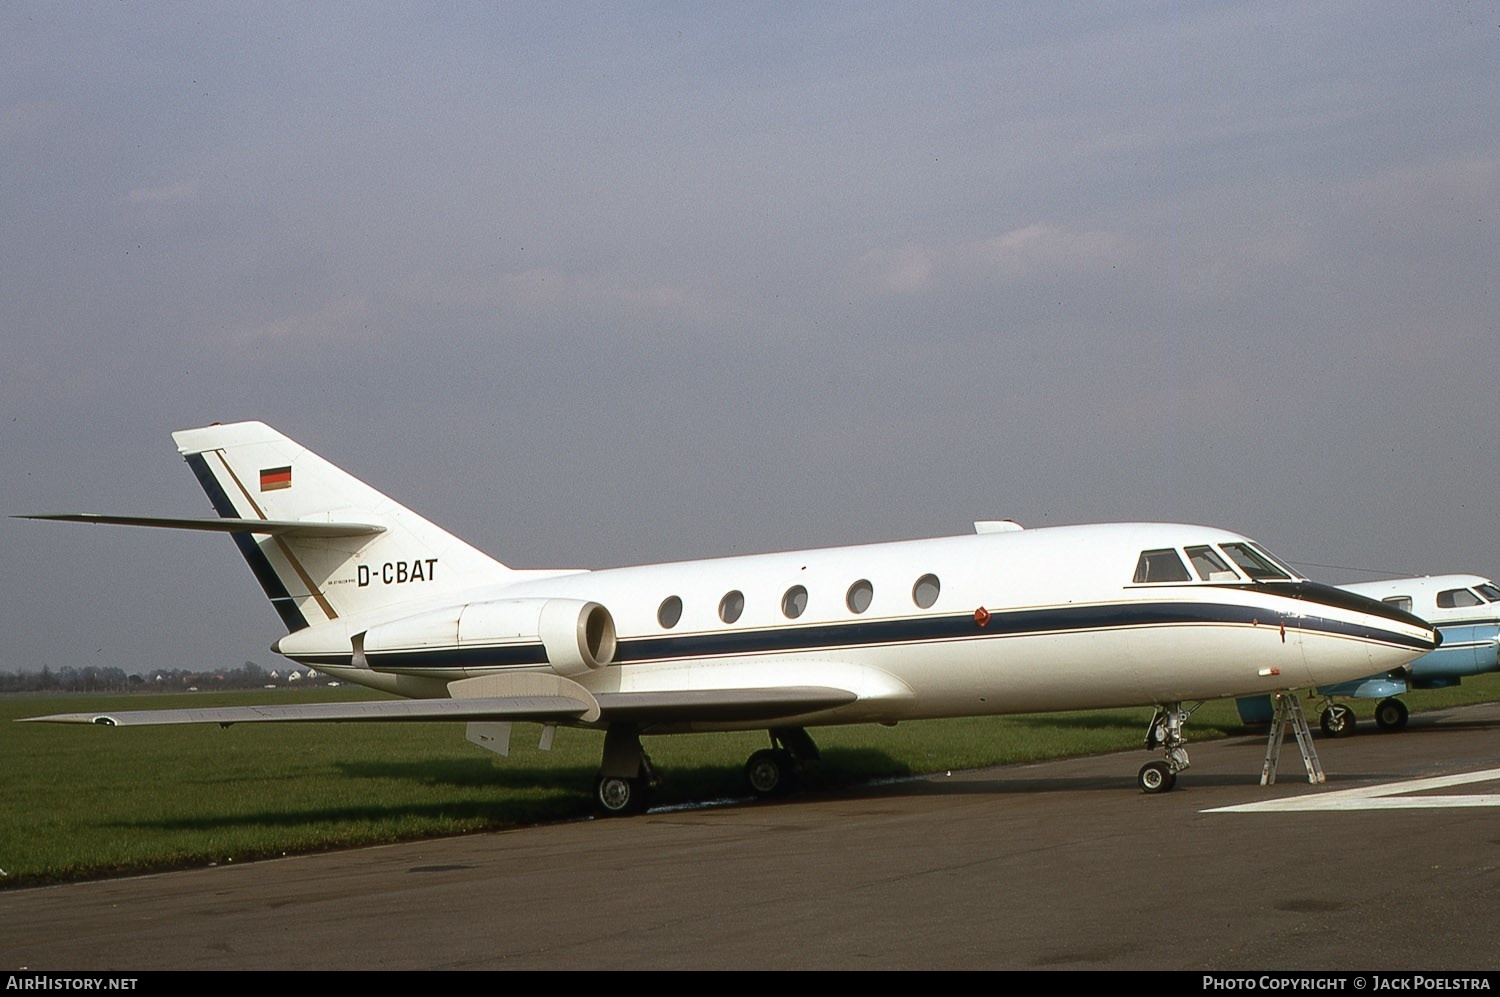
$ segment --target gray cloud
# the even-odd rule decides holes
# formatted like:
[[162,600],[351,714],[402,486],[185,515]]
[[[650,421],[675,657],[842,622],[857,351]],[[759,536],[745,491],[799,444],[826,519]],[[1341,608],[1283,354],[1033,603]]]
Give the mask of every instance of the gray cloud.
[[[1294,561],[1422,571],[1499,570],[1487,503],[1500,477],[1481,440],[1492,393],[1485,357],[1495,338],[1497,19],[1481,9],[1331,4],[1188,9],[1173,5],[1034,10],[986,5],[696,9],[611,7],[410,9],[393,5],[95,7],[13,4],[0,13],[0,330],[0,511],[208,512],[167,434],[215,420],[262,418],[505,560],[524,565],[590,566],[964,531],[972,518],[1010,516],[1032,525],[1130,518],[1190,519],[1247,531]],[[12,573],[0,667],[267,662],[277,623],[227,541],[0,521],[0,552]]]

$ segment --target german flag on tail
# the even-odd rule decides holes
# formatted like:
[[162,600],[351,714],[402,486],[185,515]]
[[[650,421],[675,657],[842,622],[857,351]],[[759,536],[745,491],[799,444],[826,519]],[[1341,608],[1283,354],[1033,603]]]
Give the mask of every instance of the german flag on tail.
[[263,492],[290,488],[292,483],[291,466],[273,468],[264,469],[260,470],[260,490]]

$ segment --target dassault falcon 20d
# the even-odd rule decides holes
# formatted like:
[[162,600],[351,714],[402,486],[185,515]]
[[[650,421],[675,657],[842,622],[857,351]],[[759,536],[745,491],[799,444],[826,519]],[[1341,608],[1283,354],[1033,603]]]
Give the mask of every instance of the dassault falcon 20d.
[[1138,782],[1147,793],[1169,790],[1189,763],[1182,730],[1194,701],[1328,685],[1393,669],[1433,649],[1439,638],[1430,624],[1391,605],[1308,581],[1245,536],[1200,526],[1138,523],[1023,529],[1007,521],[977,523],[974,535],[588,571],[514,570],[449,534],[262,423],[248,422],[181,431],[173,437],[220,517],[201,519],[76,514],[27,517],[229,533],[288,627],[273,650],[342,679],[408,697],[403,700],[55,715],[34,720],[107,725],[289,721],[465,721],[470,739],[504,754],[513,722],[542,723],[544,745],[557,724],[602,729],[605,741],[594,796],[601,813],[643,811],[656,778],[640,737],[694,731],[766,729],[771,745],[751,756],[744,771],[750,789],[760,797],[785,793],[819,752],[807,728],[824,725],[1129,706],[1157,706],[1147,741],[1164,755],[1141,768]]

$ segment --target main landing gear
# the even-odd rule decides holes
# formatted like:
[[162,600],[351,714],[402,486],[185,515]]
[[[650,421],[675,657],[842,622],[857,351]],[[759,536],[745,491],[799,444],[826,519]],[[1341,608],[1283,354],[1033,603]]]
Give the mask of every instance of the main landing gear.
[[616,723],[609,726],[606,732],[602,763],[594,784],[594,800],[601,816],[626,816],[645,812],[649,805],[650,794],[659,781],[647,755],[640,744],[638,726],[630,723]]
[[744,768],[745,781],[750,791],[757,797],[768,798],[787,795],[795,790],[806,764],[821,760],[818,749],[804,728],[770,728],[771,747],[757,751],[751,755]]
[[1322,710],[1320,718],[1320,727],[1324,735],[1333,738],[1351,736],[1356,730],[1356,718],[1352,708],[1345,704],[1331,702]]
[[[1356,729],[1356,719],[1352,708],[1345,704],[1330,702],[1321,713],[1320,726],[1326,736],[1337,738],[1352,735]],[[1409,710],[1404,702],[1394,697],[1389,697],[1380,701],[1375,708],[1374,716],[1377,727],[1383,731],[1398,731],[1406,728],[1409,718]]]
[[1398,731],[1406,727],[1409,717],[1409,712],[1405,702],[1395,698],[1386,698],[1378,703],[1375,710],[1375,719],[1378,727],[1384,731]]
[[[607,728],[601,767],[594,783],[594,802],[599,815],[607,817],[634,815],[645,812],[649,806],[651,793],[660,780],[640,743],[640,727],[632,723],[614,723]],[[757,751],[751,755],[744,768],[745,780],[751,792],[761,798],[784,796],[795,790],[806,765],[820,760],[818,749],[804,728],[770,728],[771,747]]]
[[1150,762],[1143,766],[1138,773],[1138,783],[1143,793],[1154,794],[1167,792],[1174,788],[1177,774],[1190,766],[1183,729],[1188,718],[1198,707],[1188,710],[1183,709],[1181,703],[1170,703],[1157,708],[1149,726],[1145,741],[1147,749],[1162,748],[1164,760]]

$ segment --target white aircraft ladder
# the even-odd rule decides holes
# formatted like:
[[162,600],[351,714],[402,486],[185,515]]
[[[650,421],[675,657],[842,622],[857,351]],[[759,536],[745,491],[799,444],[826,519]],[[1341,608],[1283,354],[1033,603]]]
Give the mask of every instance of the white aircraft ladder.
[[1261,785],[1274,785],[1286,726],[1291,725],[1303,758],[1310,784],[1325,783],[1325,775],[1317,756],[1309,726],[1301,706],[1300,699],[1294,692],[1273,695],[1274,711],[1261,778]]

